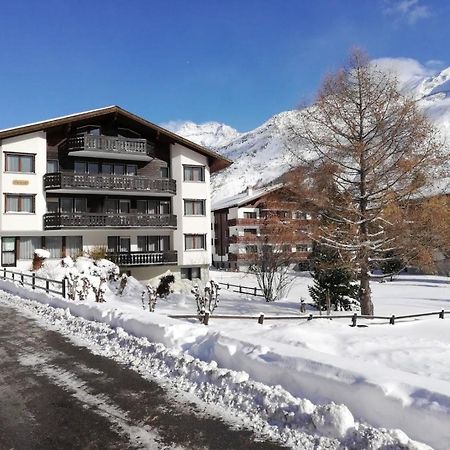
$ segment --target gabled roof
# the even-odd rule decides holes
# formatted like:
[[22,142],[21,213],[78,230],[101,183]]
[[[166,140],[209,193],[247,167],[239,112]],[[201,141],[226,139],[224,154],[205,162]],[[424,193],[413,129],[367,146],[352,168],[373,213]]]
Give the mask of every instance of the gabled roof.
[[212,203],[212,210],[214,211],[238,206],[242,206],[246,204],[254,201],[285,186],[283,183],[278,183],[278,184],[266,186],[265,187],[249,191],[248,189],[241,193],[234,196],[223,199]]
[[81,120],[93,119],[112,114],[124,117],[141,125],[154,132],[158,135],[162,135],[174,142],[177,143],[206,156],[219,165],[218,170],[226,167],[233,163],[231,160],[217,153],[180,136],[126,110],[116,105],[106,107],[87,111],[59,117],[6,129],[0,130],[0,140],[35,132],[47,130]]

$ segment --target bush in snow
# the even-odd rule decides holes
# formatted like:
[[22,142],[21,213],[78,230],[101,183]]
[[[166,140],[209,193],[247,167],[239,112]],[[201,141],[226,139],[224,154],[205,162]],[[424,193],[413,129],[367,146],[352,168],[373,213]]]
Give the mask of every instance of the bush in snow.
[[76,299],[78,280],[79,282],[79,275],[77,271],[72,269],[68,271],[67,279],[68,281],[68,287],[67,294],[69,299],[74,301]]
[[120,276],[120,272],[118,266],[115,265],[108,269],[108,277],[109,281],[118,281]]
[[107,255],[107,248],[104,246],[97,246],[90,248],[88,252],[87,252],[89,257],[93,259],[95,261],[103,259],[106,259]]
[[206,311],[212,314],[218,305],[219,301],[219,293],[220,287],[215,281],[211,280],[209,283],[209,287],[207,284],[202,293],[197,283],[191,291],[196,301],[197,309],[198,314],[204,314]]
[[32,265],[32,270],[35,271],[39,270],[42,266],[45,260],[49,258],[50,256],[50,252],[44,249],[36,249],[34,252],[33,256]]
[[99,303],[105,302],[105,298],[104,297],[106,290],[106,277],[102,274],[99,279],[99,282],[98,287],[92,286],[95,296],[95,301]]
[[170,274],[162,277],[161,276],[160,282],[156,290],[156,294],[161,298],[166,298],[171,292],[171,286],[175,281],[174,275]]
[[128,280],[128,276],[124,273],[124,275],[123,273],[120,279],[120,282],[117,293],[120,295],[122,295],[127,284]]
[[142,291],[142,303],[144,311],[146,308],[146,303],[148,306],[148,308],[150,312],[154,312],[157,301],[157,291],[154,287],[147,283],[146,287],[146,291]]
[[82,301],[86,300],[88,298],[89,292],[92,286],[90,281],[88,277],[84,275],[81,279],[81,284],[80,282],[78,283],[76,292],[77,292],[79,300]]

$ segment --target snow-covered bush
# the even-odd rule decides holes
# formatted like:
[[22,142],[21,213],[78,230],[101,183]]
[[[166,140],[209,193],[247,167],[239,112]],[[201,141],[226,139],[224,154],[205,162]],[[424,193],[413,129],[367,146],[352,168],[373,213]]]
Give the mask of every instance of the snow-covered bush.
[[117,291],[118,295],[122,295],[124,291],[128,281],[128,277],[127,274],[123,273],[120,279],[120,283]]
[[79,281],[77,285],[76,291],[78,295],[79,300],[82,301],[87,300],[89,295],[89,292],[92,287],[92,285],[88,277],[87,276],[83,276]]
[[50,252],[44,249],[36,249],[34,252],[33,256],[32,265],[32,270],[35,271],[39,270],[43,265],[44,261],[50,257]]
[[106,259],[107,253],[107,247],[103,246],[96,246],[91,248],[90,248],[87,253],[89,257],[93,259],[95,261],[99,260]]
[[156,305],[157,301],[157,289],[154,288],[151,284],[147,284],[146,286],[146,290],[142,291],[142,304],[144,311],[148,305],[149,312],[154,312],[155,310]]
[[99,279],[98,287],[92,286],[95,296],[95,300],[98,304],[99,303],[105,302],[105,298],[104,298],[106,290],[106,279],[105,275],[101,275]]
[[206,312],[213,313],[219,303],[219,295],[220,286],[214,280],[210,280],[209,285],[205,286],[202,292],[196,283],[191,291],[196,301],[197,308],[197,312],[202,315]]

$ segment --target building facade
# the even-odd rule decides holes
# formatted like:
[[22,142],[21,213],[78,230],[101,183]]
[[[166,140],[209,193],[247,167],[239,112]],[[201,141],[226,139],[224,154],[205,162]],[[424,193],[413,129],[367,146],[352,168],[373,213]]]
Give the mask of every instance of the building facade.
[[[254,260],[254,256],[262,242],[261,237],[265,235],[267,244],[277,245],[281,242],[285,252],[292,253],[292,266],[299,270],[306,270],[309,266],[308,258],[312,250],[312,242],[308,235],[308,230],[312,215],[276,201],[278,195],[284,188],[282,184],[269,187],[260,189],[249,189],[243,193],[213,204],[212,222],[213,236],[212,246],[213,250],[212,258],[214,267],[243,271],[247,271]],[[267,226],[267,219],[274,216],[278,217],[286,227],[294,232],[295,239],[289,238],[284,242],[277,236],[271,235],[273,228]],[[274,207],[274,203],[279,205]]]
[[210,174],[231,164],[229,160],[116,106],[109,107],[0,131],[0,202],[1,265],[29,269],[35,248],[45,248],[50,252],[51,258],[74,257],[100,247],[106,249],[110,259],[139,279],[149,279],[169,269],[178,276],[188,278],[206,278],[211,260],[211,231]]

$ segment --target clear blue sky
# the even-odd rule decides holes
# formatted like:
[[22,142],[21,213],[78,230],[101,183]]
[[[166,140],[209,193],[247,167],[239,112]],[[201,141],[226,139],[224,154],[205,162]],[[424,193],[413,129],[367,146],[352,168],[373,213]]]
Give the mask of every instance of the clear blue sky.
[[365,48],[372,57],[412,57],[423,63],[438,59],[437,65],[450,65],[449,46],[450,1],[444,0],[143,0],[2,0],[0,14],[0,128],[113,104],[117,104],[154,122],[161,123],[172,120],[221,121],[243,131],[256,127],[275,113],[295,107],[303,99],[311,97],[325,73],[338,67],[354,44]]

